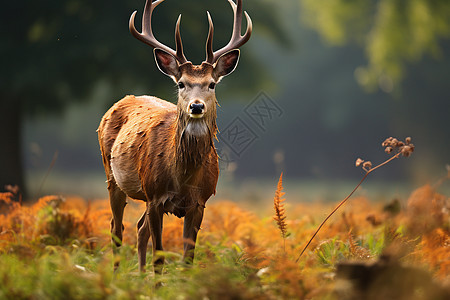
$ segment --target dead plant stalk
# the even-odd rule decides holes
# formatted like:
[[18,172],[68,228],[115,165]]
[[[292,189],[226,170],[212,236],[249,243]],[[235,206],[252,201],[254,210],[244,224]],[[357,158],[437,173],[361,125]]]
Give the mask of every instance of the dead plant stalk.
[[387,164],[393,160],[400,157],[401,154],[406,157],[410,156],[414,149],[414,145],[410,143],[411,139],[410,137],[406,138],[406,142],[401,142],[394,138],[390,137],[383,142],[382,145],[385,149],[385,153],[391,153],[394,149],[398,149],[397,153],[385,161],[374,167],[372,167],[372,163],[368,161],[366,162],[358,158],[356,162],[356,166],[360,166],[362,163],[362,167],[365,173],[361,180],[346,198],[342,200],[322,222],[318,227],[308,242],[303,249],[298,257],[295,262],[298,262],[300,258],[303,254],[312,241],[329,218],[349,199],[364,181],[370,173]]

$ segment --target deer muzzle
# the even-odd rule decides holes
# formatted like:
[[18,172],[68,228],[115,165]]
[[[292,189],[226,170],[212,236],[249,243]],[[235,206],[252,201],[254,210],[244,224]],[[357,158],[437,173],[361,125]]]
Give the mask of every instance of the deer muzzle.
[[206,111],[206,106],[204,102],[200,100],[194,100],[190,102],[188,106],[188,113],[191,118],[202,118],[204,115]]

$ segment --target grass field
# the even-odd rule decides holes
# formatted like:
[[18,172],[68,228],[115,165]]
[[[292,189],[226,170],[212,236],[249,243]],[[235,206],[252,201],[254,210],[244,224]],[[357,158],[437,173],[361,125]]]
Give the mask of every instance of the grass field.
[[[113,256],[110,244],[109,224],[111,216],[107,199],[88,202],[81,198],[73,197],[45,196],[31,206],[12,201],[13,195],[9,193],[0,194],[0,299],[449,299],[450,273],[449,198],[439,193],[435,186],[425,185],[411,192],[409,197],[384,203],[365,197],[353,197],[327,222],[300,259],[298,255],[318,225],[332,208],[332,204],[309,203],[305,204],[290,204],[288,189],[283,212],[285,231],[281,232],[275,219],[273,205],[253,210],[237,203],[214,200],[207,204],[205,217],[197,242],[195,263],[189,267],[180,262],[182,251],[182,220],[172,216],[165,216],[163,238],[166,260],[163,274],[156,276],[150,271],[143,274],[138,272],[135,224],[144,209],[144,205],[133,201],[126,207],[124,241],[118,256]],[[117,272],[113,272],[113,264],[118,259],[121,263]]]

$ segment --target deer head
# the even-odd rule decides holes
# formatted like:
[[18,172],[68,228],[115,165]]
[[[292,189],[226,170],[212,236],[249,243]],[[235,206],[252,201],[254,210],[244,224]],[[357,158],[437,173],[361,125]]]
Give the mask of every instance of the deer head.
[[225,76],[231,73],[236,68],[239,58],[239,52],[238,48],[249,40],[252,30],[252,22],[248,14],[244,11],[247,21],[247,29],[245,34],[241,37],[242,13],[242,0],[237,0],[237,4],[228,0],[234,12],[233,32],[230,42],[222,48],[216,51],[212,50],[214,28],[211,16],[207,13],[209,24],[209,31],[206,44],[206,60],[199,65],[193,65],[184,55],[180,31],[181,14],[178,18],[175,29],[176,51],[158,41],[153,35],[151,21],[153,9],[165,0],[147,1],[145,5],[142,22],[142,34],[135,29],[135,21],[136,11],[132,14],[129,24],[130,31],[134,37],[154,48],[154,54],[157,65],[160,71],[172,78],[178,87],[178,119],[186,124],[185,133],[199,135],[207,133],[207,129],[215,131],[216,105],[215,86]]

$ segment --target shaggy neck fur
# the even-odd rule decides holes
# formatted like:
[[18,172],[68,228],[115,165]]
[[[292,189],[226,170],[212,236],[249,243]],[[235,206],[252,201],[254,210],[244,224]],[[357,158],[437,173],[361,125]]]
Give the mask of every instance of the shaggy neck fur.
[[177,165],[185,169],[185,171],[192,168],[197,168],[202,165],[202,164],[211,151],[215,151],[213,140],[216,136],[217,131],[216,118],[216,107],[209,107],[208,113],[202,118],[198,119],[194,119],[189,116],[179,104],[177,108],[178,114],[176,124],[176,133],[175,140]]

